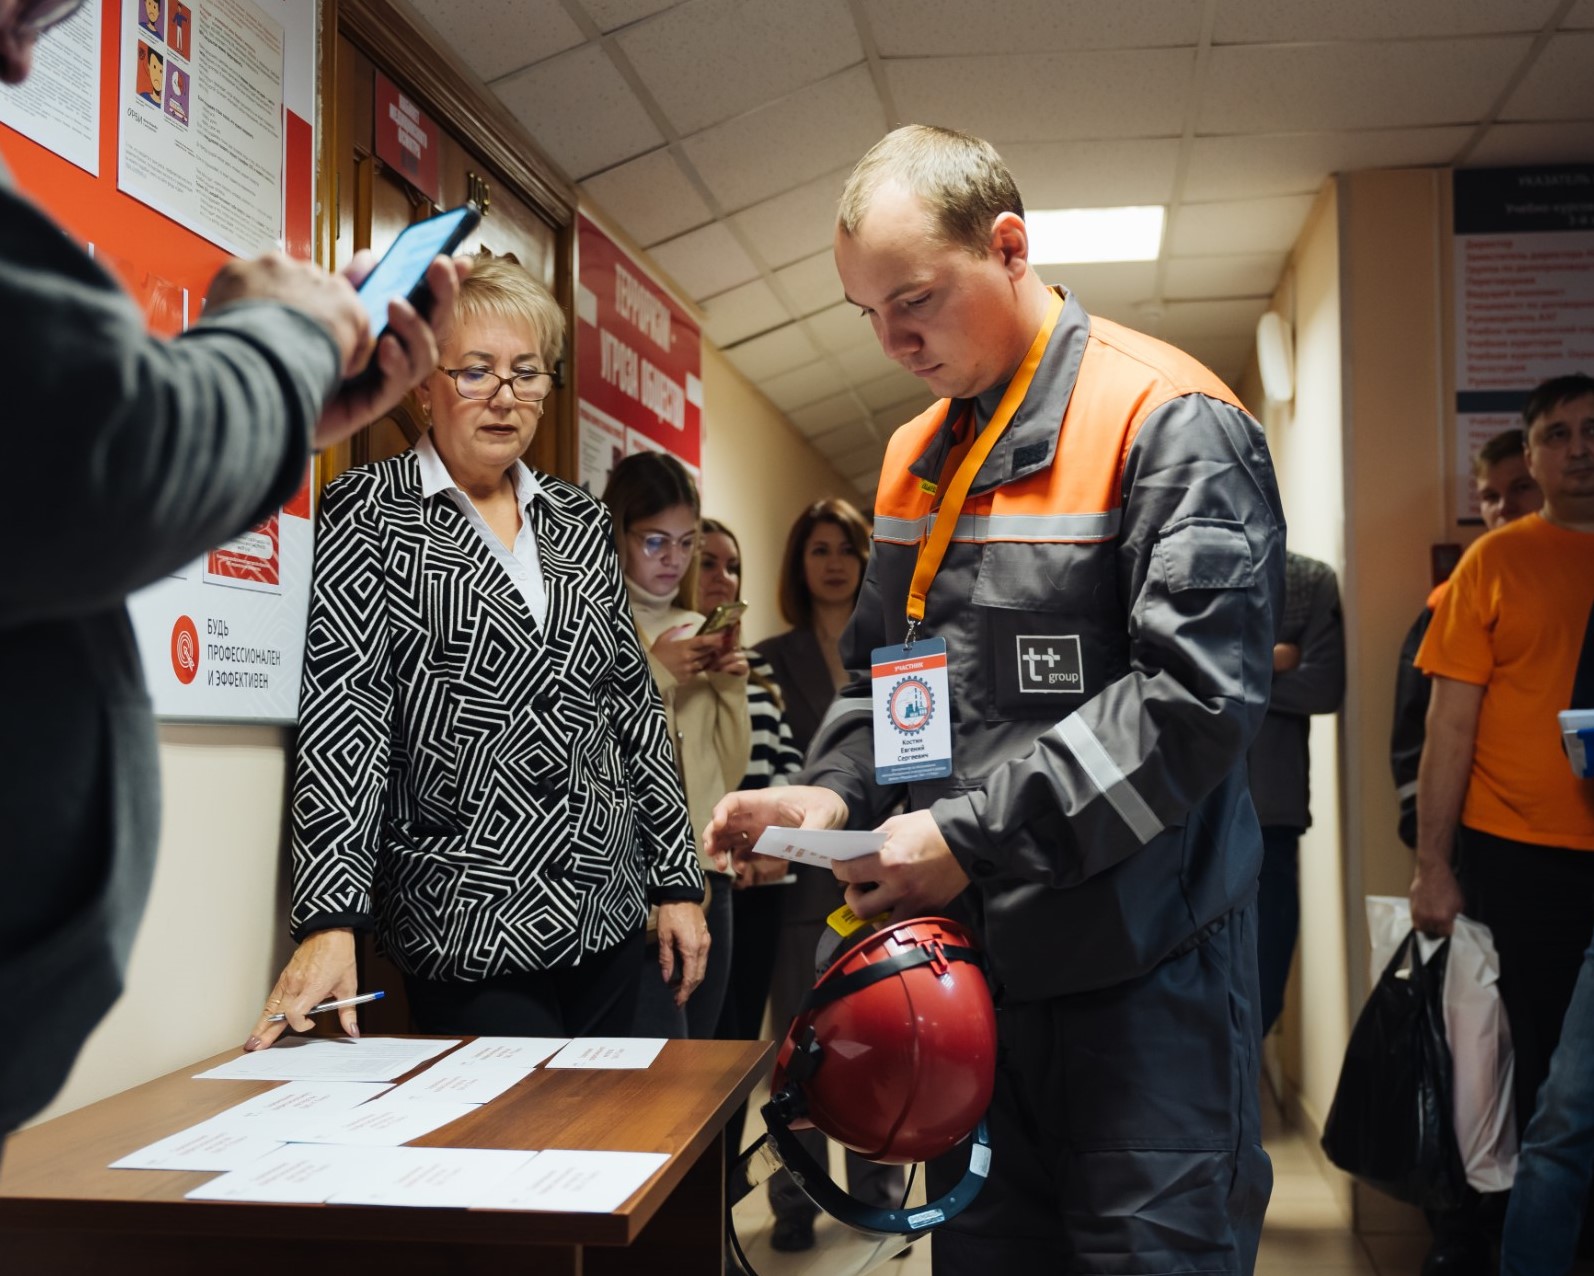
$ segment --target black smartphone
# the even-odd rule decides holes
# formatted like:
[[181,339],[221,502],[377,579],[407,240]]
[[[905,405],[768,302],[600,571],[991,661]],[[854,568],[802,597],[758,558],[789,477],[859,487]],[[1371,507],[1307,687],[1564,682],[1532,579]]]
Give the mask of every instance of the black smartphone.
[[450,255],[479,224],[480,212],[474,205],[466,204],[405,228],[359,287],[358,295],[368,314],[373,337],[380,337],[387,328],[389,302],[398,297],[405,297],[423,318],[429,315],[432,298],[424,277],[434,257]]

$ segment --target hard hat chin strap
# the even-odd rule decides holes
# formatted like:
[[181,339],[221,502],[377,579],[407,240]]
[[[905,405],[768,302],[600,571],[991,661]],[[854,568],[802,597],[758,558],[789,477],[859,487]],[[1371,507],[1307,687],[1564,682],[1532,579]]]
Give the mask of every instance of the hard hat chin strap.
[[767,1129],[781,1160],[803,1192],[828,1215],[857,1230],[886,1234],[922,1235],[957,1216],[977,1197],[989,1172],[991,1153],[986,1120],[982,1117],[971,1135],[969,1168],[957,1185],[940,1199],[912,1209],[883,1209],[861,1203],[832,1182],[827,1170],[803,1147],[790,1128],[789,1121],[803,1109],[801,1094],[795,1085],[784,1086],[762,1109]]

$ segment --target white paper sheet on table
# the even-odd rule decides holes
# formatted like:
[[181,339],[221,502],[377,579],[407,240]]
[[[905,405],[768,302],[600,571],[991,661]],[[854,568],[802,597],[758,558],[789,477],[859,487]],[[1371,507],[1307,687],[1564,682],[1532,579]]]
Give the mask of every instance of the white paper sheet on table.
[[420,1040],[397,1038],[368,1037],[355,1040],[346,1038],[282,1041],[268,1049],[247,1053],[198,1075],[195,1079],[256,1080],[390,1081],[459,1044],[458,1040]]
[[479,1105],[491,1101],[531,1074],[532,1069],[524,1068],[477,1066],[460,1068],[447,1060],[425,1070],[415,1077],[392,1090],[383,1102],[442,1102]]
[[464,1208],[479,1205],[482,1199],[538,1154],[525,1151],[401,1147],[387,1150],[379,1167],[369,1167],[350,1180],[329,1198],[329,1203],[423,1207]]
[[394,1086],[386,1082],[332,1082],[300,1081],[285,1083],[219,1113],[204,1124],[272,1137],[287,1142],[307,1121],[321,1123],[330,1114],[346,1111],[392,1090]]
[[665,1044],[665,1038],[622,1038],[590,1037],[575,1039],[546,1064],[548,1069],[646,1069],[652,1064]]
[[384,1148],[305,1145],[288,1145],[244,1167],[222,1175],[187,1192],[188,1199],[207,1200],[320,1204],[348,1182],[380,1175],[382,1162],[392,1151]]
[[232,1171],[248,1165],[283,1146],[280,1140],[254,1133],[205,1123],[179,1132],[133,1152],[110,1164],[111,1169],[198,1171]]
[[568,1044],[568,1038],[512,1037],[479,1037],[451,1055],[446,1062],[451,1067],[509,1067],[532,1069]]
[[609,1212],[615,1210],[669,1159],[661,1153],[560,1150],[545,1150],[475,1203],[480,1207],[579,1212]]
[[293,1136],[292,1142],[360,1146],[396,1147],[477,1111],[477,1105],[460,1103],[401,1101],[386,1096],[342,1113],[331,1113],[321,1123],[308,1123]]
[[875,853],[884,845],[886,839],[883,833],[868,831],[848,831],[768,827],[751,848],[753,853],[775,857],[801,863],[828,866],[834,862],[848,860]]

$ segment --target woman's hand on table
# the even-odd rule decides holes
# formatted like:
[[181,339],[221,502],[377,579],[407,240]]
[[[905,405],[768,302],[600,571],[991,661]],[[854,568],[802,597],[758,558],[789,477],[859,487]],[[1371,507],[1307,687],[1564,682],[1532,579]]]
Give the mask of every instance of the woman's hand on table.
[[[324,1001],[353,998],[358,990],[353,930],[346,927],[314,932],[301,943],[278,978],[244,1047],[247,1051],[268,1048],[288,1027],[297,1032],[307,1032],[315,1022],[303,1012]],[[356,1007],[346,1007],[337,1011],[342,1031],[350,1037],[359,1037]],[[285,1020],[271,1022],[270,1015],[285,1014]]]

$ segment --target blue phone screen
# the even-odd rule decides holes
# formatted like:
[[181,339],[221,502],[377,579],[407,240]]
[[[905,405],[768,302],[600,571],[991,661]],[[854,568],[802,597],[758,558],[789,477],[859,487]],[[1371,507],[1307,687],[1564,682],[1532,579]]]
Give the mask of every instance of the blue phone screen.
[[388,305],[393,298],[406,297],[420,283],[431,260],[441,252],[469,210],[461,207],[409,227],[401,233],[358,290],[359,298],[367,310],[373,335],[379,335],[387,326]]

